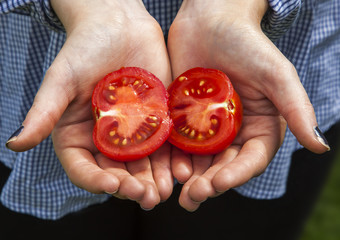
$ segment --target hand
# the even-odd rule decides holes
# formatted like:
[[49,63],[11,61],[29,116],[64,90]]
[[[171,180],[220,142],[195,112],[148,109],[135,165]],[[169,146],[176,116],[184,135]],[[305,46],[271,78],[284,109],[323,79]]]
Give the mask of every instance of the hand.
[[302,145],[314,152],[321,153],[327,150],[327,146],[319,142],[314,130],[317,124],[313,108],[293,66],[261,31],[260,22],[267,8],[267,0],[233,0],[223,1],[185,0],[169,32],[168,46],[174,77],[193,67],[203,67],[219,69],[226,73],[230,78],[236,90],[239,94],[244,108],[244,117],[241,130],[231,146],[223,152],[214,156],[189,156],[176,149],[172,155],[172,167],[174,176],[184,184],[179,201],[184,208],[190,211],[196,210],[203,201],[210,197],[216,196],[231,188],[242,185],[252,178],[261,174],[268,165],[281,145],[283,140],[287,122],[290,129]]
[[37,145],[53,131],[52,137],[56,153],[70,179],[75,185],[94,193],[110,193],[119,198],[128,198],[136,201],[145,209],[151,209],[162,200],[167,199],[172,192],[173,182],[170,167],[170,147],[166,145],[148,157],[134,162],[122,163],[110,160],[98,152],[92,141],[92,131],[94,123],[91,113],[91,97],[95,84],[108,73],[119,69],[124,66],[136,66],[141,67],[153,73],[167,86],[171,80],[171,74],[167,52],[164,41],[163,34],[157,22],[148,13],[140,0],[114,1],[55,0],[51,2],[55,11],[65,27],[67,35],[67,39],[60,52],[47,72],[42,84],[36,96],[32,107],[23,123],[24,129],[15,142],[9,142],[8,147],[16,151],[24,151]]

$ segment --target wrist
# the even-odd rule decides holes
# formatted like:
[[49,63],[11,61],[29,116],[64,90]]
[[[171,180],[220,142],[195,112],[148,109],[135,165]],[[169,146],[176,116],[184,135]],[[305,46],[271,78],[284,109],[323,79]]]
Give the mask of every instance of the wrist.
[[228,0],[230,1],[234,4],[241,9],[243,9],[243,13],[247,15],[252,19],[257,22],[260,23],[263,17],[268,9],[268,0]]
[[134,17],[130,15],[137,15],[145,10],[144,3],[140,0],[126,0],[122,1],[118,0],[96,0],[98,1],[74,0],[71,1],[67,0],[50,0],[52,8],[63,24],[67,32],[71,32],[78,24],[86,22],[87,19],[93,19],[90,21],[107,21],[107,23],[111,23],[116,19],[122,16],[127,17]]
[[192,12],[198,11],[203,13],[208,11],[206,10],[214,11],[219,14],[221,13],[227,15],[227,13],[230,17],[239,18],[244,18],[249,20],[259,25],[268,8],[268,0],[223,0],[225,1],[217,0],[208,1],[204,0],[184,0],[180,11],[184,11],[188,12],[188,14],[192,15],[195,13],[189,13]]

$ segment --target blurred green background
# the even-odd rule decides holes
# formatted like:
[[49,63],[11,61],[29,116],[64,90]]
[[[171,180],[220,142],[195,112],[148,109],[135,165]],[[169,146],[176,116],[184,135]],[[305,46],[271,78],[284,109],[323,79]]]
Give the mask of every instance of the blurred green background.
[[335,161],[325,186],[319,199],[311,215],[308,220],[300,240],[340,240],[340,152],[338,147],[337,157]]

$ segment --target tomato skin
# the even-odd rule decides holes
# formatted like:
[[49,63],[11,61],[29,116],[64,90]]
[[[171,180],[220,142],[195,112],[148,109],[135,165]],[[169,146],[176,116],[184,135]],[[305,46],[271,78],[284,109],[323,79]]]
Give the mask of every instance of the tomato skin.
[[170,115],[173,121],[174,126],[169,137],[168,141],[172,144],[188,153],[204,155],[207,154],[215,154],[220,152],[227,148],[232,142],[236,136],[241,126],[242,118],[242,105],[239,97],[226,74],[218,70],[197,67],[189,70],[177,77],[168,88],[169,96],[169,105]]
[[106,156],[114,160],[126,162],[140,159],[149,155],[156,150],[167,140],[172,128],[172,121],[170,118],[168,108],[168,94],[162,82],[155,76],[149,72],[141,68],[135,67],[126,67],[108,74],[101,80],[97,84],[92,95],[92,110],[95,122],[93,133],[93,141],[98,150]]

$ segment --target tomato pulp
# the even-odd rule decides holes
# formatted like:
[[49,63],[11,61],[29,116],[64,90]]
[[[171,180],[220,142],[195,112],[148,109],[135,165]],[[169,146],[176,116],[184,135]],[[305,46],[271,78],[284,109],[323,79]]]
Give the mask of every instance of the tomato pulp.
[[242,116],[242,105],[239,97],[226,74],[218,70],[202,68],[193,68],[182,74],[173,81],[168,90],[170,96],[169,103],[170,116],[173,121],[174,126],[169,138],[169,142],[181,149],[187,152],[195,154],[215,154],[222,151],[231,144],[238,132],[241,126]]
[[149,72],[143,69],[135,67],[126,67],[105,76],[95,87],[92,97],[92,109],[95,120],[95,124],[93,132],[93,137],[94,143],[100,152],[112,159],[120,161],[130,161],[142,158],[152,153],[166,141],[170,133],[172,126],[172,122],[169,115],[168,106],[168,94],[162,82],[155,76]]

